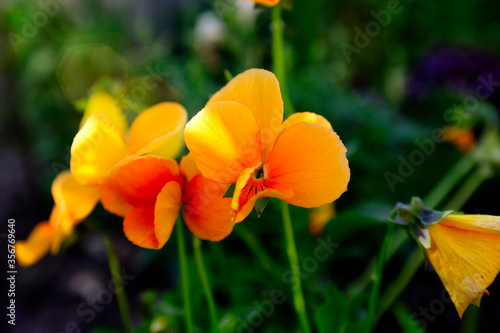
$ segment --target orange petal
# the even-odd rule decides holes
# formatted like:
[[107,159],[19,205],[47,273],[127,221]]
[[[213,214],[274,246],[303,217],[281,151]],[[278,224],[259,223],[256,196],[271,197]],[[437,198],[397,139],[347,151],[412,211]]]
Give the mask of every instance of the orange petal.
[[94,185],[106,179],[110,170],[127,155],[123,136],[118,127],[115,125],[110,117],[102,114],[93,114],[85,123],[75,137],[71,149],[71,171],[78,182],[84,185]]
[[277,5],[280,1],[281,0],[241,0],[244,1],[253,1],[253,2],[261,4],[269,7]]
[[286,129],[296,124],[301,122],[305,122],[319,125],[328,129],[333,130],[332,126],[328,120],[322,116],[311,112],[303,112],[299,113],[294,113],[284,121],[280,129],[280,133]]
[[161,249],[169,238],[176,220],[181,204],[181,190],[180,186],[177,182],[173,181],[166,184],[160,192],[156,203],[148,204],[140,204],[134,207],[125,218],[123,224],[124,232],[127,238],[134,244],[144,248],[155,249]]
[[189,154],[183,157],[180,163],[180,167],[181,171],[186,178],[187,182],[191,181],[196,175],[200,174],[200,171],[196,165],[196,163],[191,153],[189,153]]
[[144,204],[154,204],[159,193],[166,184],[171,181],[175,181],[182,185],[183,180],[176,161],[147,155],[141,157],[137,156],[129,157],[113,170],[112,175],[114,189],[124,201],[133,206]]
[[154,212],[155,208],[154,204],[136,205],[123,220],[123,227],[124,233],[128,240],[138,246],[151,249],[159,249],[159,244],[154,231]]
[[213,241],[218,241],[226,237],[232,232],[234,224],[231,219],[232,215],[231,204],[231,198],[221,198],[227,189],[227,184],[218,183],[207,179],[201,175],[197,175],[192,180],[188,182],[185,188],[183,198],[183,216],[186,224],[193,234],[202,239]]
[[234,194],[232,200],[231,207],[234,211],[234,221],[238,223],[244,220],[249,215],[258,199],[264,197],[273,197],[285,200],[290,199],[294,194],[292,189],[288,186],[282,183],[266,180],[262,178],[255,179],[256,168],[247,168],[239,177],[236,183]]
[[500,235],[500,216],[482,215],[473,215],[465,214],[463,215],[449,215],[443,220],[440,223],[448,226],[466,230],[493,234]]
[[112,121],[122,136],[124,136],[128,128],[127,120],[118,100],[115,99],[110,95],[104,92],[95,92],[89,99],[83,116],[80,124],[80,128],[84,126],[88,119],[94,114],[103,114],[109,116]]
[[49,221],[53,229],[53,238],[51,250],[51,254],[57,254],[59,250],[61,245],[73,232],[75,227],[82,220],[77,220],[67,211],[61,210],[58,206],[54,206]]
[[429,259],[450,295],[460,317],[470,304],[478,305],[485,290],[494,280],[500,269],[500,235],[496,235],[473,231],[464,230],[448,226],[442,223],[427,226],[431,237],[431,248],[426,250]]
[[240,174],[245,168],[258,165],[262,162],[261,155],[260,136],[259,127],[253,113],[245,106],[235,102],[212,103],[191,119],[186,126],[185,133],[186,144],[204,177],[223,183],[234,183]]
[[265,178],[274,181],[285,184],[292,188],[294,196],[286,201],[294,205],[308,208],[317,207],[336,200],[346,190],[350,176],[350,172],[346,155],[346,149],[336,133],[319,125],[305,122],[300,122],[284,130],[278,138],[265,165]]
[[35,227],[29,236],[25,241],[17,241],[15,244],[17,262],[22,266],[25,267],[32,265],[37,262],[48,253],[51,247],[54,235],[54,231],[52,225],[47,222],[42,222],[35,226]]
[[129,148],[130,154],[141,155],[148,154],[165,158],[174,158],[178,155],[184,144],[183,139],[183,130],[187,120],[187,112],[182,105],[172,102],[164,102],[151,107],[143,112],[136,118],[131,127],[130,134]]
[[[242,104],[249,108],[253,113],[261,130],[262,157],[265,161],[279,132],[283,119],[283,103],[278,80],[273,73],[262,69],[250,69],[236,76],[210,99],[207,106],[213,103],[221,101],[234,101]],[[238,120],[233,118],[234,121],[232,125],[238,128],[246,125],[244,119]]]
[[155,210],[154,232],[158,241],[158,245],[160,248],[164,246],[171,234],[180,209],[182,197],[182,191],[178,182],[172,181],[165,185],[159,194],[156,201]]
[[308,220],[308,224],[310,233],[314,236],[318,236],[323,233],[325,227],[329,221],[335,217],[335,203],[329,203],[319,207],[311,209],[309,213]]
[[99,190],[101,199],[101,202],[103,206],[107,211],[119,216],[124,217],[129,213],[132,208],[132,206],[123,200],[114,189],[112,181],[106,181],[98,185]]

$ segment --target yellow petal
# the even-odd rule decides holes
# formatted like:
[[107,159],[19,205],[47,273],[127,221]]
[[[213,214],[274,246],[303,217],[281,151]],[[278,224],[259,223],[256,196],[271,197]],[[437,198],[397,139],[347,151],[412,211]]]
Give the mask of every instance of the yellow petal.
[[79,184],[69,171],[62,171],[53,182],[51,190],[55,205],[62,211],[67,213],[76,221],[82,220],[90,214],[99,200],[99,191],[97,187],[91,186],[86,186]]
[[322,116],[311,112],[303,112],[299,113],[294,113],[284,121],[281,127],[280,133],[286,129],[296,124],[301,122],[305,122],[319,125],[326,128],[333,130],[332,126],[328,120]]
[[493,234],[500,235],[500,216],[482,215],[470,215],[466,214],[464,215],[448,215],[443,221],[439,222],[448,226],[466,230]]
[[188,122],[185,131],[185,138],[186,144],[204,177],[221,183],[234,183],[242,171],[248,167],[253,167],[262,163],[259,126],[252,112],[245,106],[239,103],[226,101],[211,104],[201,111]]
[[93,114],[86,122],[75,137],[71,149],[71,171],[78,182],[85,185],[96,184],[106,179],[110,170],[127,155],[123,136],[110,117],[102,114]]
[[[243,104],[253,112],[261,130],[262,140],[261,138],[263,160],[266,159],[279,132],[283,119],[283,103],[280,90],[279,83],[274,74],[268,71],[261,69],[250,69],[236,76],[210,99],[207,106],[213,103],[221,101],[234,101]],[[235,119],[234,126],[244,126],[244,121]]]
[[112,121],[122,136],[124,136],[128,128],[127,120],[123,111],[118,101],[108,94],[104,92],[95,92],[89,99],[83,116],[80,124],[80,128],[84,126],[88,119],[94,114],[103,114],[109,116]]
[[22,266],[25,267],[32,265],[37,262],[48,253],[51,247],[54,235],[54,230],[50,223],[46,222],[40,222],[32,231],[27,240],[23,241],[17,241],[15,244],[17,262]]
[[494,280],[500,269],[500,235],[489,234],[475,231],[464,230],[448,226],[442,222],[427,227],[431,237],[431,248],[426,250],[429,259],[450,295],[460,317],[470,304],[478,305],[485,290]]
[[180,163],[180,167],[181,171],[185,177],[187,182],[191,181],[196,175],[200,174],[200,171],[196,165],[196,163],[191,153],[189,153],[189,154],[183,157]]
[[286,201],[291,204],[308,208],[320,206],[334,201],[346,190],[350,177],[350,172],[346,155],[346,149],[337,134],[331,130],[318,125],[305,122],[300,122],[283,131],[278,138],[264,167],[266,179],[282,183],[292,188],[295,195]]
[[130,154],[142,155],[147,154],[165,158],[175,158],[179,153],[183,146],[183,130],[187,120],[187,112],[182,105],[172,102],[164,102],[156,105],[144,111],[136,118],[131,127],[130,134],[129,148]]

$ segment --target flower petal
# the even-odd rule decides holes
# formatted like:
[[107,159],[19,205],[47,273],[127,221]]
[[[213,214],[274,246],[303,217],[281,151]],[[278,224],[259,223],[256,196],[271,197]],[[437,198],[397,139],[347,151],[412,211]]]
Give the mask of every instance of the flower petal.
[[110,117],[102,114],[92,114],[75,137],[71,149],[71,171],[78,182],[84,185],[94,185],[106,179],[110,170],[127,155],[123,136],[119,129],[114,123]]
[[261,4],[269,7],[277,5],[280,1],[281,0],[242,0],[245,1],[253,1],[253,2]]
[[431,237],[431,248],[426,250],[427,255],[429,259],[450,295],[460,317],[470,304],[478,305],[485,290],[494,280],[500,269],[500,235],[496,235],[479,232],[464,230],[448,226],[442,222],[427,226]]
[[191,181],[195,176],[201,173],[197,166],[195,161],[191,153],[189,153],[189,154],[183,157],[180,163],[180,167],[181,171],[185,177],[187,182]]
[[336,133],[319,125],[305,122],[300,122],[284,130],[278,138],[264,167],[266,179],[288,185],[294,190],[294,196],[286,201],[294,205],[308,208],[317,207],[336,200],[346,190],[350,175],[346,153],[346,149]]
[[29,236],[25,241],[17,241],[15,244],[17,262],[22,266],[25,267],[32,265],[37,262],[48,253],[51,247],[54,234],[53,226],[48,222],[42,222],[35,226],[35,227]]
[[182,192],[179,182],[173,181],[165,185],[159,194],[156,201],[155,210],[154,230],[158,243],[159,248],[163,247],[168,240],[171,234],[180,209],[182,197]]
[[52,194],[55,204],[61,212],[69,215],[75,221],[79,221],[87,217],[93,210],[99,199],[99,191],[97,187],[80,185],[69,171],[63,171],[54,180],[51,188]]
[[244,105],[234,102],[218,102],[209,105],[190,120],[186,126],[185,133],[186,144],[203,176],[217,182],[234,183],[240,174],[245,168],[255,166],[261,163],[261,151],[259,127],[253,113]]
[[286,201],[291,198],[294,194],[293,190],[288,186],[282,183],[266,180],[261,178],[257,180],[254,176],[256,169],[254,168],[247,168],[240,176],[237,180],[231,206],[234,212],[234,221],[237,223],[242,221],[249,215],[258,199],[264,197],[275,197]]
[[159,249],[159,244],[154,231],[154,214],[155,208],[154,204],[144,204],[135,206],[124,219],[123,226],[124,233],[128,240],[134,244],[141,247],[151,249]]
[[111,213],[119,216],[124,217],[129,213],[132,208],[132,206],[123,200],[118,194],[115,190],[112,181],[106,181],[98,185],[101,201],[101,203],[106,210]]
[[[262,157],[265,161],[279,132],[283,119],[283,102],[278,81],[273,73],[262,69],[250,69],[236,76],[224,87],[215,94],[208,102],[207,106],[220,101],[234,101],[242,104],[249,108],[253,113],[261,130]],[[241,120],[234,123],[233,126],[242,126],[247,125]]]
[[284,121],[281,127],[280,133],[286,129],[296,124],[301,122],[305,122],[319,125],[328,129],[333,130],[332,126],[328,120],[322,116],[311,112],[303,112],[299,113],[294,113]]
[[334,218],[336,214],[335,213],[335,204],[332,202],[313,209],[309,212],[308,221],[308,225],[310,233],[314,236],[318,236],[323,233],[324,229],[328,222]]
[[124,201],[133,206],[144,204],[154,204],[159,193],[168,182],[175,181],[182,185],[183,180],[176,161],[147,155],[145,156],[133,156],[128,158],[115,168],[111,174],[115,191]]
[[130,154],[141,155],[148,154],[165,158],[174,158],[178,155],[184,144],[183,139],[183,130],[187,120],[187,112],[183,106],[177,103],[171,102],[164,102],[151,107],[143,112],[136,118],[131,127],[130,134],[129,148]]
[[218,241],[226,237],[232,232],[234,225],[232,221],[231,198],[221,198],[227,189],[227,184],[218,183],[205,178],[201,174],[195,176],[192,180],[188,182],[184,190],[183,201],[183,216],[186,224],[193,234],[202,239],[213,241]]
[[122,136],[124,136],[128,128],[127,120],[118,100],[114,99],[112,96],[107,93],[103,92],[95,92],[89,99],[83,116],[80,124],[80,128],[84,126],[88,119],[94,114],[103,114],[109,116],[112,121]]
[[443,220],[440,223],[447,225],[447,226],[467,230],[493,234],[500,235],[500,216],[482,215],[473,215],[465,214],[463,215],[449,215]]

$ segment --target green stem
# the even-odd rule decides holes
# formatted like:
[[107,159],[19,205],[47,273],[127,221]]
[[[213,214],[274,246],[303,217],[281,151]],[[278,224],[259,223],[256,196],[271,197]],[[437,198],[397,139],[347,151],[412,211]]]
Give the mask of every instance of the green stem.
[[367,315],[365,322],[365,328],[364,332],[368,333],[372,332],[374,322],[374,318],[375,312],[377,305],[377,301],[381,285],[383,268],[387,260],[388,250],[392,241],[394,234],[395,228],[395,224],[389,223],[387,232],[377,263],[375,273],[373,279],[373,286],[370,293],[369,301],[369,305]]
[[286,70],[284,52],[283,22],[281,16],[281,9],[278,5],[272,8],[272,46],[273,70],[280,84],[281,92],[285,107],[285,115],[289,116],[295,112],[288,93],[286,82]]
[[302,290],[300,275],[298,257],[293,232],[293,228],[288,204],[282,200],[281,207],[282,215],[284,226],[286,245],[286,250],[289,260],[292,275],[291,278],[294,306],[299,318],[299,321],[302,333],[311,333],[305,303],[304,296]]
[[207,274],[203,260],[201,248],[201,241],[198,237],[194,236],[193,241],[193,245],[197,267],[199,276],[201,280],[203,289],[207,302],[209,311],[211,327],[211,332],[219,332],[217,310],[213,295],[211,289]]
[[475,154],[475,150],[463,156],[445,175],[431,191],[425,198],[423,201],[426,206],[429,207],[437,208],[441,203],[466,174],[470,172],[474,166],[476,162]]
[[412,319],[412,315],[407,305],[403,302],[399,302],[396,306],[392,308],[392,312],[394,315],[400,327],[404,329],[405,332],[410,333],[425,333],[425,329],[420,324],[415,322]]
[[270,272],[273,272],[273,265],[272,260],[267,253],[253,233],[244,225],[240,223],[236,226],[234,230],[238,236],[242,239],[253,254],[258,258],[258,262],[263,266],[263,268]]
[[105,247],[107,255],[108,262],[113,283],[116,294],[119,307],[123,323],[124,328],[124,332],[129,333],[133,333],[133,326],[130,314],[130,308],[127,297],[121,273],[120,266],[118,258],[111,241],[109,237],[105,233],[101,232],[101,234]]
[[189,275],[187,263],[186,247],[184,238],[183,229],[183,223],[182,219],[179,214],[175,228],[176,232],[179,258],[180,273],[183,296],[184,317],[186,328],[186,333],[194,333],[194,325],[193,318],[190,301],[189,284]]
[[377,317],[380,318],[390,307],[393,303],[399,296],[406,287],[413,277],[413,276],[423,262],[424,258],[422,251],[420,247],[416,247],[413,251],[403,267],[399,274],[396,278],[389,286],[383,295],[380,300],[378,309],[377,313]]
[[478,188],[482,183],[485,180],[490,177],[491,171],[487,168],[480,168],[476,169],[462,186],[450,200],[445,207],[444,210],[453,210],[460,209],[466,202]]

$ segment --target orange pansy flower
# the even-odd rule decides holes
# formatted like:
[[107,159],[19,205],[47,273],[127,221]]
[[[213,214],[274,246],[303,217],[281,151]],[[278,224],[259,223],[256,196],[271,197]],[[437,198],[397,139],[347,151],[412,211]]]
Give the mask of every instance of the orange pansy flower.
[[204,109],[189,121],[185,130],[185,142],[204,177],[217,182],[228,184],[236,183],[231,205],[235,222],[240,222],[250,213],[257,199],[264,197],[276,197],[294,205],[308,208],[320,206],[335,200],[346,190],[350,175],[345,147],[326,119],[313,113],[296,113],[283,122],[283,103],[278,81],[272,72],[259,69],[251,69],[237,76],[211,98]]
[[215,241],[224,238],[232,231],[234,224],[231,220],[230,213],[231,199],[222,198],[226,186],[204,178],[199,172],[192,158],[188,155],[182,159],[180,169],[176,161],[152,156],[133,156],[125,160],[112,170],[110,177],[112,190],[132,208],[125,216],[123,226],[126,237],[135,244],[145,248],[158,249],[164,246],[170,236],[181,207],[184,220],[191,231],[200,238]]
[[110,178],[110,172],[118,164],[130,156],[139,155],[152,155],[167,158],[175,158],[183,146],[183,131],[187,118],[187,112],[180,104],[169,102],[161,103],[151,107],[137,116],[129,130],[125,115],[118,102],[107,93],[97,92],[90,97],[81,122],[81,127],[74,139],[71,149],[71,172],[64,172],[55,179],[52,188],[55,206],[50,218],[49,222],[43,222],[36,227],[26,242],[18,242],[21,249],[17,254],[18,261],[26,266],[35,263],[51,249],[53,253],[57,252],[62,241],[71,234],[74,226],[90,214],[96,204],[100,199],[105,209],[119,216],[126,216],[133,207],[116,193]]
[[99,200],[99,192],[97,188],[79,185],[69,171],[64,171],[57,176],[54,181],[51,189],[55,204],[50,217],[49,221],[39,223],[34,229],[26,241],[16,241],[16,258],[20,265],[27,266],[34,264],[49,252],[56,253],[59,249],[61,243],[72,233],[75,226],[89,215]]
[[486,289],[494,280],[500,270],[500,217],[484,215],[449,215],[438,223],[427,226],[431,241],[431,247],[425,250],[430,261],[450,295],[460,317],[462,316],[467,307],[471,304],[478,306],[483,295],[488,293]]

